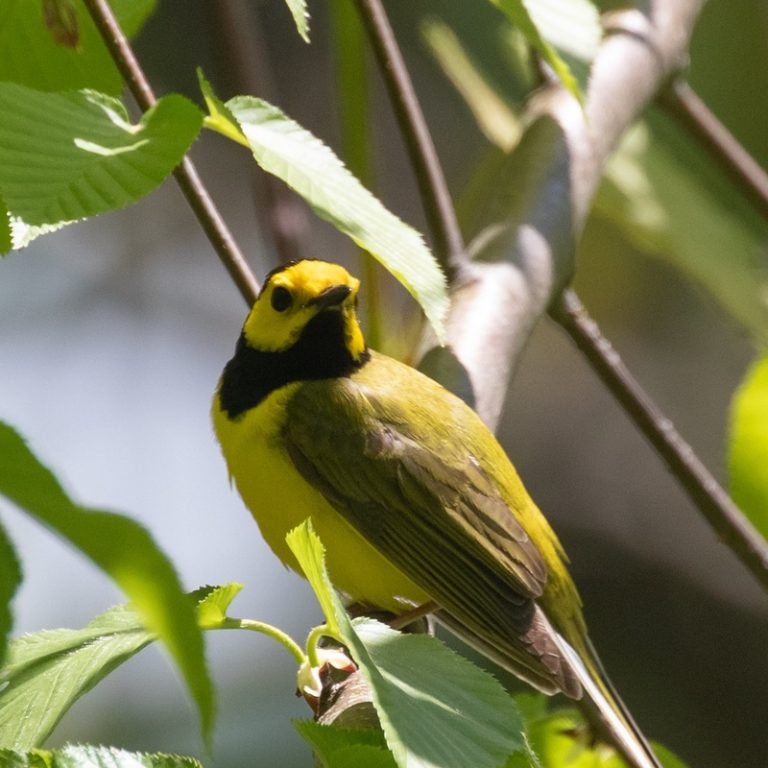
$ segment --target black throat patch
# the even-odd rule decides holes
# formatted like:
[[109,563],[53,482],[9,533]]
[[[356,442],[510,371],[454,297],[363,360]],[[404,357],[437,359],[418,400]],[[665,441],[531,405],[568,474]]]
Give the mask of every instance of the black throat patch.
[[340,311],[331,310],[320,313],[308,322],[297,342],[287,349],[279,352],[262,351],[249,347],[242,332],[233,357],[224,368],[219,394],[222,408],[232,420],[262,402],[271,392],[291,382],[335,378],[348,376],[365,364],[370,356],[367,349],[357,361],[353,359],[346,345],[343,319]]

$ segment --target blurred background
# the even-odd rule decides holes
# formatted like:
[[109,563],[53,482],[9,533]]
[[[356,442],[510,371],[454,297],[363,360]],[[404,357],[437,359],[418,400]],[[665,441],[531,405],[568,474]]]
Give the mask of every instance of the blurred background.
[[[176,188],[170,181],[135,207],[65,229],[7,257],[0,265],[0,417],[17,427],[75,498],[88,506],[118,510],[144,522],[174,561],[187,588],[239,580],[246,586],[231,613],[276,624],[301,642],[321,615],[305,583],[285,570],[262,543],[257,529],[229,485],[207,414],[218,375],[233,349],[246,308]],[[768,735],[763,713],[768,679],[766,597],[707,525],[562,333],[544,318],[525,351],[509,394],[500,435],[529,488],[565,543],[585,605],[591,633],[611,676],[645,730],[696,767],[767,765]],[[756,351],[749,333],[671,264],[634,248],[616,224],[599,215],[590,222],[579,251],[575,286],[627,364],[722,481],[730,399]],[[241,765],[245,754],[260,766],[311,766],[311,753],[291,727],[291,719],[311,716],[294,692],[294,661],[270,640],[247,633],[208,634],[208,652],[218,690],[219,714],[215,750],[205,763],[220,768]],[[479,44],[498,17],[492,9],[458,0],[388,4],[456,199],[489,151],[470,114],[427,50],[418,30],[423,18],[436,15],[455,27],[487,73],[515,102],[523,99],[500,54]],[[49,742],[99,742],[143,750],[202,754],[193,713],[170,663],[152,647],[113,674],[75,707]],[[768,69],[768,11],[762,0],[709,0],[694,35],[689,81],[762,164],[768,163],[768,90],[754,87]],[[269,74],[263,94],[336,149],[340,147],[333,53],[325,4],[311,3],[313,44],[300,42],[283,2],[258,2],[252,31]],[[15,633],[82,625],[123,598],[101,574],[46,531],[3,503],[2,517],[22,557],[26,580],[15,602]],[[223,98],[238,92],[217,2],[164,0],[136,41],[138,54],[159,94],[179,90],[199,102],[193,68],[201,64]],[[215,136],[203,136],[192,152],[205,181],[259,276],[275,264],[275,252],[258,226],[259,181],[244,151]],[[390,208],[424,232],[425,226],[412,175],[378,77],[372,71],[375,191]],[[357,255],[327,224],[310,218],[310,256],[339,260],[361,273]],[[415,329],[415,312],[402,291],[387,282],[388,318],[383,345],[395,350],[394,337]]]

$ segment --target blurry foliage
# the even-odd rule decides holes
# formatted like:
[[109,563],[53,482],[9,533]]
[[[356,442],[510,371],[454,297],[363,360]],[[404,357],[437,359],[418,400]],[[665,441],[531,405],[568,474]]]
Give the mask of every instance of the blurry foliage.
[[[6,116],[0,123],[0,253],[19,247],[70,222],[135,202],[165,179],[199,133],[201,113],[182,96],[168,95],[141,121],[132,120],[119,100],[121,79],[80,0],[6,0],[0,8],[0,82],[0,103]],[[34,729],[8,745],[23,750],[40,743],[73,701],[113,668],[153,639],[142,621],[166,640],[196,694],[205,724],[213,718],[201,647],[170,565],[142,530],[116,515],[83,509],[70,500],[12,429],[3,427],[0,461],[0,491],[100,563],[144,612],[143,620],[122,607],[100,617],[83,630],[56,630],[15,641],[0,683],[0,702],[13,702],[0,726],[28,725]],[[652,110],[627,136],[611,162],[595,205],[591,232],[606,226],[632,244],[632,253],[650,255],[706,291],[762,347],[768,339],[768,226],[699,146],[665,116]],[[524,28],[513,29],[492,5],[442,1],[392,6],[401,42],[411,51],[429,51],[452,85],[438,84],[432,62],[420,61],[417,77],[434,79],[435,90],[455,88],[489,143],[458,149],[467,179],[457,188],[468,234],[503,176],[505,159],[522,133],[517,114],[536,77],[527,45],[533,43],[577,95],[584,89],[596,37],[594,6],[585,0],[508,0],[493,3]],[[397,703],[379,710],[392,753],[380,738],[325,731],[311,724],[297,726],[325,765],[405,765],[418,745],[417,711],[402,684],[409,664],[423,672],[427,655],[448,664],[449,654],[435,640],[394,637],[378,624],[348,623],[341,612],[331,621],[335,598],[321,578],[315,585],[334,634],[341,634],[381,696]],[[690,80],[759,161],[768,162],[768,100],[756,97],[754,79],[743,75],[768,69],[768,13],[760,0],[710,0],[691,50]],[[539,764],[523,747],[520,730],[508,726],[522,713],[529,743],[542,765],[617,766],[616,755],[595,750],[581,738],[585,724],[569,712],[548,713],[540,697],[510,699],[490,677],[466,664],[469,690],[482,690],[478,701],[464,704],[487,729],[471,747],[473,764],[490,766],[509,755],[509,767]],[[766,534],[768,435],[766,361],[756,363],[734,402],[728,455],[734,495],[762,532]],[[305,171],[300,161],[315,138],[263,101],[227,102],[237,118],[230,127],[258,155],[264,148],[251,140],[247,111],[263,107],[272,126],[295,141],[281,154],[279,176],[293,182],[312,205],[359,243],[371,245],[345,217],[356,213],[348,204],[340,215],[326,200],[339,198],[336,158],[321,144],[330,164]],[[74,747],[55,752],[0,752],[0,766],[114,765],[193,766],[192,759],[128,754],[104,748]],[[367,91],[359,90],[343,124],[349,164],[369,185],[375,175],[364,159],[369,152]],[[9,605],[22,575],[10,540],[0,528],[0,656],[11,628]],[[453,738],[469,743],[474,730],[463,720],[452,722],[446,702],[431,728],[443,737],[430,744],[434,764],[450,765],[458,750]],[[427,253],[419,253],[429,274],[422,289],[418,270],[405,279],[414,294],[436,293],[424,302],[427,313],[439,324],[443,288]],[[156,8],[154,0],[111,0],[125,31],[135,35]],[[431,699],[452,701],[448,683],[458,684],[446,671],[421,683]],[[53,708],[45,694],[67,661],[70,684]],[[221,605],[209,606],[201,628],[224,627],[231,591]],[[303,40],[309,35],[306,3],[292,0],[287,4]],[[352,82],[365,57],[359,51],[337,70],[340,82]],[[369,215],[396,244],[402,233],[383,210]],[[408,258],[396,246],[384,262],[396,273],[414,269]],[[438,142],[450,146],[451,126],[439,126]],[[14,699],[22,684],[34,687],[34,695]],[[592,252],[582,258],[611,260],[611,254]],[[673,755],[663,753],[665,766],[682,765]],[[95,658],[102,646],[109,645],[111,654]],[[310,557],[318,557],[317,545],[307,544]],[[103,531],[89,525],[89,515],[102,524]],[[38,719],[22,721],[24,707]],[[604,0],[602,10],[624,5]],[[53,168],[61,183],[51,186]],[[404,655],[390,656],[394,644]]]

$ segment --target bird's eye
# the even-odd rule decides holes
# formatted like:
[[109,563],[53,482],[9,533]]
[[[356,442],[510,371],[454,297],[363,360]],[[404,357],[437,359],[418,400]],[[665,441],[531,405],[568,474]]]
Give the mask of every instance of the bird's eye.
[[293,302],[293,298],[289,290],[281,286],[274,287],[271,297],[271,307],[278,312],[283,312],[291,306]]

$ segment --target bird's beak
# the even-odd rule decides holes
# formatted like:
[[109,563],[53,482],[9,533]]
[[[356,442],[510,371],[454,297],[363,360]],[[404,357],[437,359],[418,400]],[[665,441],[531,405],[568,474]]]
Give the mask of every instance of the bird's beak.
[[332,286],[324,290],[317,296],[307,302],[307,307],[317,307],[319,311],[340,307],[348,297],[352,291],[351,287],[344,284]]

